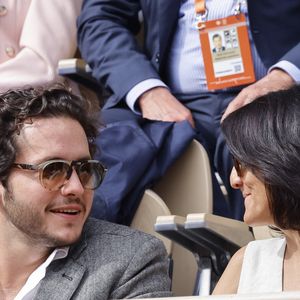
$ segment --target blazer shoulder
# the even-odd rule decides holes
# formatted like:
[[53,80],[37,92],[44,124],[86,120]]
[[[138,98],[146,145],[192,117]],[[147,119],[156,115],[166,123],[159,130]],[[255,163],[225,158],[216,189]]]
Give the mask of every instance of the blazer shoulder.
[[131,249],[135,248],[137,249],[143,244],[148,243],[154,244],[158,247],[164,247],[162,241],[154,236],[126,226],[92,218],[90,218],[85,225],[83,233],[83,239],[85,239],[89,247],[99,246],[103,248],[108,247],[120,247],[124,249]]

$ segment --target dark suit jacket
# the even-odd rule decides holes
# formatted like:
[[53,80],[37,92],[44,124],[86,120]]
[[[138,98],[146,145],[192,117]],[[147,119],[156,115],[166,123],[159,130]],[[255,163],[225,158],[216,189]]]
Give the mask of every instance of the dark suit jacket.
[[94,300],[99,299],[103,300],[108,299],[168,297],[171,295],[170,291],[170,281],[168,275],[168,264],[164,247],[161,241],[154,237],[132,229],[127,227],[93,219],[91,218],[85,225],[82,238],[78,243],[70,248],[68,256],[66,258],[54,261],[47,269],[47,273],[40,286],[35,299],[43,300],[48,299],[57,299],[61,300],[74,299],[82,300],[89,299]]
[[[132,87],[141,81],[151,78],[159,78],[164,80],[164,72],[168,51],[178,19],[178,11],[182,0],[84,0],[82,12],[78,20],[78,44],[83,57],[93,69],[93,76],[103,84],[112,94],[109,101],[108,106],[113,106],[123,98]],[[300,0],[281,1],[267,0],[248,0],[248,7],[251,31],[260,57],[267,68],[281,60],[288,60],[300,68]],[[144,51],[138,46],[132,34],[137,32],[141,26],[137,16],[140,9],[144,16],[144,28],[145,34]]]

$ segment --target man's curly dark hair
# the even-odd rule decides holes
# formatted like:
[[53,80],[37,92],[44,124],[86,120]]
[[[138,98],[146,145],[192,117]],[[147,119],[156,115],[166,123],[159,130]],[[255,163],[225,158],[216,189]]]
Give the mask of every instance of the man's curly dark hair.
[[91,155],[93,156],[96,150],[95,139],[98,132],[98,122],[96,114],[92,113],[89,103],[87,100],[73,94],[59,84],[49,88],[34,88],[30,87],[22,89],[10,90],[4,93],[0,94],[0,181],[4,186],[12,165],[15,161],[16,154],[18,150],[15,137],[19,134],[25,122],[30,122],[31,118],[38,117],[50,118],[55,117],[69,117],[79,122],[83,128],[87,136]]

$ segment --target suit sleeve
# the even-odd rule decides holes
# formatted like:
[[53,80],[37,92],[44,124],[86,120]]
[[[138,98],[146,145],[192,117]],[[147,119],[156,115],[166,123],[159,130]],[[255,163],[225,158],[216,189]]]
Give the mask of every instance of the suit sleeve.
[[82,12],[78,19],[78,43],[82,56],[92,68],[94,77],[103,84],[106,89],[113,93],[118,100],[122,99],[128,92],[132,88],[141,81],[151,78],[159,79],[158,75],[151,63],[149,59],[142,51],[138,44],[134,35],[139,31],[140,25],[138,14],[141,9],[139,0],[85,0],[83,4]]
[[294,65],[299,69],[300,69],[300,43],[299,43],[291,49],[280,59],[281,61],[284,60],[288,61]]
[[171,297],[170,286],[170,279],[168,273],[168,262],[165,249],[163,243],[156,238],[151,237],[136,250],[135,254],[129,263],[118,283],[116,288],[109,297],[113,299],[134,298],[165,297]]
[[35,86],[44,84],[58,79],[57,72],[57,67],[59,59],[69,58],[74,56],[76,49],[76,19],[80,12],[82,0],[54,0],[48,1],[32,0],[29,7],[23,26],[19,42],[19,51],[15,57],[0,64],[0,71],[1,75],[0,84],[0,90],[7,90],[8,88],[19,87],[25,85],[31,85]]
[[299,84],[300,80],[300,57],[299,53],[300,49],[300,44],[299,44],[286,53],[280,60],[269,68],[269,72],[273,70],[274,69],[278,68],[284,71],[292,77],[296,84]]

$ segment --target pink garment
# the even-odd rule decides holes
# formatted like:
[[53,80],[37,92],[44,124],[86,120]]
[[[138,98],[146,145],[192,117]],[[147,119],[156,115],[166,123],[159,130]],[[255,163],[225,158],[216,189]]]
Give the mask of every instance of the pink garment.
[[55,81],[63,81],[57,74],[57,66],[60,59],[70,58],[74,56],[77,47],[76,40],[76,19],[81,10],[82,0],[0,0],[0,93],[10,88],[21,87],[25,85],[37,86]]

